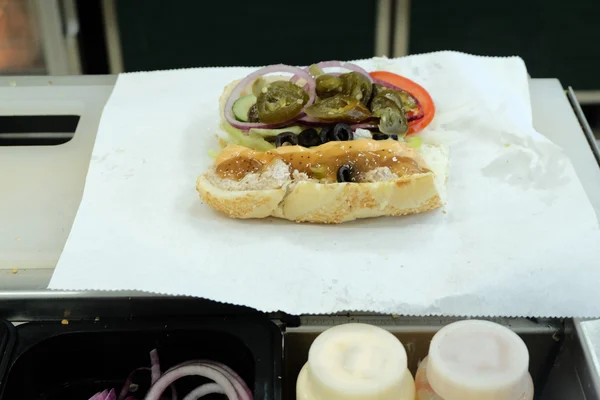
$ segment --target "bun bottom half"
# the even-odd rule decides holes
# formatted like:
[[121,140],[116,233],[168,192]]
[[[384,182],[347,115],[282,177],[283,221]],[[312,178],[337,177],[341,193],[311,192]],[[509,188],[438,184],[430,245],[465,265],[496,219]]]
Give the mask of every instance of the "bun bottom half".
[[384,216],[397,216],[425,212],[441,207],[442,202],[434,181],[434,173],[429,172],[403,176],[396,179],[376,182],[352,183],[338,183],[324,184],[312,181],[290,182],[278,189],[256,190],[227,190],[220,187],[205,174],[198,178],[196,187],[203,201],[215,209],[233,218],[241,219],[275,217],[300,222],[335,224],[363,218],[370,218]]

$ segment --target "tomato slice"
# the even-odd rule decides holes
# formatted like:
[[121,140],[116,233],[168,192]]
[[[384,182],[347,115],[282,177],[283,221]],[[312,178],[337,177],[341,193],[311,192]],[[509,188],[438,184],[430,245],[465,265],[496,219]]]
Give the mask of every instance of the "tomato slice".
[[409,79],[393,73],[385,71],[376,71],[370,73],[370,76],[375,79],[386,82],[392,85],[402,89],[408,92],[418,100],[423,110],[424,114],[423,118],[410,122],[408,134],[419,132],[429,125],[435,114],[435,105],[429,93],[420,85]]

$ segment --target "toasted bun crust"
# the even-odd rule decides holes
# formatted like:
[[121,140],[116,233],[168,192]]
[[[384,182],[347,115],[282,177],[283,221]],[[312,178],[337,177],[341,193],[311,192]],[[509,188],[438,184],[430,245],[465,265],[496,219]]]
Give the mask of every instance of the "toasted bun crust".
[[221,189],[209,180],[205,174],[197,179],[197,189],[204,202],[233,218],[264,218],[270,216],[301,222],[326,223],[340,223],[362,218],[385,216],[397,216],[423,212],[440,207],[442,203],[434,182],[433,172],[400,177],[395,180],[365,183],[344,183],[324,184],[308,181],[293,182],[281,189],[242,191],[230,191]]
[[203,201],[211,206],[215,209],[224,213],[230,217],[241,219],[264,218],[272,215],[284,198],[287,190],[283,188],[278,189],[243,191],[230,191],[222,189],[211,183],[205,174],[198,178],[196,187]]

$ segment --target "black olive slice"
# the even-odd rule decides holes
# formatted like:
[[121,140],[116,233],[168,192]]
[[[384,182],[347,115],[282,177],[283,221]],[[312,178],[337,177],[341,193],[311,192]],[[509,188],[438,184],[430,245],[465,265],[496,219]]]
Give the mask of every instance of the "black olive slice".
[[398,140],[398,135],[392,134],[390,135],[382,133],[373,133],[372,138],[375,140],[385,140],[389,139]]
[[321,139],[315,128],[310,128],[301,132],[298,136],[298,145],[305,147],[313,147],[322,144]]
[[334,126],[332,131],[330,135],[330,141],[346,141],[353,140],[354,136],[351,127],[347,124],[343,123],[339,123]]
[[288,131],[281,133],[277,135],[275,139],[275,143],[276,147],[280,147],[286,144],[287,143],[290,145],[297,145],[298,143],[298,139],[297,135],[292,132]]
[[344,182],[356,182],[356,175],[353,166],[349,164],[344,164],[338,169],[337,174],[337,181],[341,183]]
[[330,139],[329,139],[332,129],[330,126],[326,126],[322,128],[319,135],[320,137],[321,143],[326,143],[330,141]]
[[372,138],[375,140],[385,140],[389,138],[389,135],[382,133],[373,133]]

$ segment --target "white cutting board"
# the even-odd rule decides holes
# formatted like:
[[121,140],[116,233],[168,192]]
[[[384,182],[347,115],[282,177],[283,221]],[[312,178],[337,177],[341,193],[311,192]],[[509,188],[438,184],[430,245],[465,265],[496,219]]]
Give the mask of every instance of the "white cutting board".
[[53,268],[56,264],[70,230],[81,199],[86,175],[101,113],[112,90],[115,77],[106,76],[89,78],[83,77],[52,78],[48,77],[0,77],[0,115],[77,115],[81,117],[73,139],[63,145],[49,146],[0,146],[0,269],[16,270],[38,268]]

